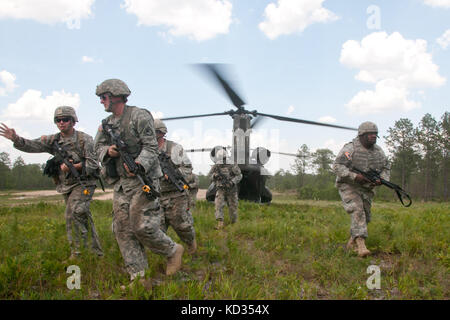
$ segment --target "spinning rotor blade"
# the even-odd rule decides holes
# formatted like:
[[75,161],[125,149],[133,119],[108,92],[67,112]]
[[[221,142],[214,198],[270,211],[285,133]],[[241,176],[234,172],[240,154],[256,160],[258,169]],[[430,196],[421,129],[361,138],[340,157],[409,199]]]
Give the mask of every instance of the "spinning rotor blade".
[[184,116],[177,117],[161,118],[162,121],[171,120],[185,119],[190,118],[208,117],[211,116],[227,115],[231,114],[228,112],[221,112],[223,113],[218,113],[204,114],[200,115]]
[[250,126],[251,129],[255,128],[261,124],[265,119],[264,117],[258,116],[252,121],[252,122]]
[[220,85],[223,89],[231,101],[232,101],[233,105],[240,109],[245,103],[239,96],[232,88],[229,83],[229,81],[226,81],[223,76],[223,72],[218,71],[218,67],[221,65],[215,64],[197,64],[202,68],[206,69],[209,73],[215,80],[219,82]]
[[267,114],[256,112],[255,114],[259,116],[263,116],[273,118],[282,121],[294,122],[299,123],[315,125],[330,127],[344,129],[357,131],[359,129],[354,128],[336,125],[306,120],[293,118],[275,115]]

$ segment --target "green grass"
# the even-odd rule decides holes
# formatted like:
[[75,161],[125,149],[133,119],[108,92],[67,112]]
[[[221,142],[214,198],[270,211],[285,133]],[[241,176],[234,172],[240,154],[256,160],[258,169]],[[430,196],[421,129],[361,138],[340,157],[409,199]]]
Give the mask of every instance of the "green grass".
[[[449,275],[450,257],[449,253],[450,207],[449,203],[414,203],[412,207],[405,208],[398,204],[376,202],[373,207],[367,245],[373,254],[367,258],[360,258],[344,249],[348,237],[350,220],[338,202],[295,200],[294,196],[283,195],[275,198],[271,205],[262,205],[246,202],[239,202],[239,222],[230,226],[226,210],[226,228],[220,231],[215,230],[214,207],[210,202],[198,201],[194,214],[198,245],[198,252],[194,257],[184,254],[182,271],[171,277],[164,276],[165,259],[148,251],[149,268],[146,275],[153,280],[152,290],[146,290],[140,285],[126,292],[120,291],[120,285],[128,283],[128,275],[123,268],[123,261],[111,230],[111,201],[93,201],[91,208],[105,254],[104,258],[98,258],[86,251],[77,262],[64,263],[70,254],[65,231],[64,204],[43,199],[31,204],[10,206],[3,204],[0,208],[0,299],[261,299],[449,299],[450,279]],[[81,268],[81,290],[69,290],[66,285],[67,277],[66,269],[72,263]],[[369,290],[366,285],[367,267],[375,264],[381,268],[381,290]],[[177,242],[179,237],[169,228],[169,234]]]

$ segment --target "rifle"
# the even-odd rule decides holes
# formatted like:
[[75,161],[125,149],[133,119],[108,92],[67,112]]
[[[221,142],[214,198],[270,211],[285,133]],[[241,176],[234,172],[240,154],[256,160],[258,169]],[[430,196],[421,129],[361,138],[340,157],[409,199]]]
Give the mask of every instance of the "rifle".
[[229,180],[228,182],[228,178],[219,171],[219,172],[214,173],[218,176],[218,180],[222,181],[227,189],[231,189],[233,185],[232,184]]
[[[380,173],[373,169],[371,169],[367,172],[361,170],[351,165],[350,170],[351,170],[364,176],[365,178],[374,183],[378,180],[384,185],[394,190],[403,206],[408,207],[412,204],[412,201],[409,195],[401,187],[382,178],[381,179]],[[408,199],[409,203],[405,205],[403,199],[404,196]]]
[[142,190],[146,195],[149,200],[153,200],[159,197],[160,193],[154,188],[145,174],[143,167],[137,164],[127,150],[127,147],[124,141],[121,139],[119,134],[115,132],[110,125],[106,124],[106,120],[103,120],[102,123],[103,130],[108,134],[111,139],[112,144],[116,145],[118,151],[123,161],[126,165],[131,173],[133,173],[138,179],[142,185]]
[[[76,178],[80,184],[80,185],[84,187],[83,194],[85,195],[89,195],[90,193],[89,189],[87,187],[81,179],[81,176],[77,169],[76,169],[71,161],[71,157],[68,153],[66,149],[55,140],[52,145],[52,149],[55,151],[56,155],[53,159],[54,166],[55,165],[59,167],[61,163],[64,163],[69,169],[72,176]],[[45,171],[44,169],[44,173],[46,173]]]
[[179,192],[183,192],[191,188],[179,170],[175,166],[171,160],[169,155],[161,150],[158,156],[161,168],[165,179],[169,181],[176,187]]

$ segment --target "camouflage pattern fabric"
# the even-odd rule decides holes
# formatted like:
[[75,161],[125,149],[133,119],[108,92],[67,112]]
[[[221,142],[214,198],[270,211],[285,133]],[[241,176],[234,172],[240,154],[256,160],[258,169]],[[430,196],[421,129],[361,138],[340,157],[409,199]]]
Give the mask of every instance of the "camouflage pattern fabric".
[[[113,161],[118,177],[106,177],[108,183],[113,180],[114,186],[113,206],[114,214],[113,223],[115,235],[127,270],[132,278],[137,274],[142,274],[148,266],[145,251],[145,246],[153,252],[168,257],[172,256],[175,252],[175,242],[160,229],[161,219],[161,213],[159,199],[151,201],[145,196],[138,178],[128,176],[123,166],[123,162],[120,158],[109,158],[108,149],[111,144],[108,137],[100,127],[95,139],[95,148],[97,152],[99,161],[105,166],[108,162]],[[154,187],[159,190],[159,179],[162,175],[157,154],[158,150],[153,123],[153,118],[147,110],[126,105],[122,116],[117,119],[112,115],[106,118],[107,124],[111,124],[114,130],[119,133],[126,144],[129,152],[144,168],[147,176],[152,179]]]
[[374,193],[370,191],[365,191],[358,189],[344,183],[338,190],[341,197],[343,206],[345,211],[350,214],[351,222],[350,233],[352,238],[361,237],[366,238],[368,237],[367,226],[371,219],[371,205]]
[[[59,134],[48,135],[32,140],[25,139],[21,137],[18,141],[13,144],[15,148],[24,152],[33,153],[40,153],[45,152],[53,154],[52,145],[55,140],[62,146],[65,148],[74,161],[74,163],[83,162],[86,172],[85,176],[86,180],[84,181],[87,186],[96,185],[96,178],[99,168],[96,159],[96,155],[93,148],[93,140],[91,136],[81,131],[75,131],[71,137],[63,137]],[[65,173],[60,170],[56,182],[57,180],[56,191],[64,194],[72,191],[75,187],[79,186],[79,182],[71,174]]]
[[126,84],[126,83],[119,79],[110,79],[103,81],[101,84],[96,87],[96,95],[99,96],[102,94],[106,93],[110,93],[114,96],[120,96],[122,95],[127,97],[132,93]]
[[348,143],[342,148],[333,164],[333,170],[336,175],[336,186],[341,197],[343,206],[346,212],[350,214],[351,220],[351,224],[350,233],[353,238],[359,237],[368,238],[367,225],[371,219],[371,208],[372,200],[375,194],[374,186],[368,183],[362,185],[354,181],[357,175],[348,168],[354,166],[364,171],[368,171],[370,169],[374,169],[378,171],[383,179],[389,180],[390,169],[388,161],[380,146],[374,145],[369,149],[364,148],[357,137],[352,142]]
[[230,188],[232,189],[227,189],[217,188],[215,199],[215,216],[216,220],[224,221],[224,215],[223,211],[225,204],[227,204],[229,213],[230,219],[232,223],[236,222],[238,217],[238,198],[237,187]]
[[[182,241],[188,245],[192,244],[195,238],[195,230],[193,224],[194,223],[192,215],[190,211],[190,190],[187,190],[182,193],[178,191],[174,185],[165,179],[161,177],[161,207],[164,214],[161,225],[165,233],[170,225],[173,228]],[[181,145],[166,139],[159,150],[169,155],[176,168],[179,169],[186,181],[190,181],[192,173],[192,165]]]
[[65,116],[72,117],[75,122],[78,122],[78,119],[74,108],[69,106],[60,106],[56,108],[54,114],[54,118],[64,117]]
[[89,190],[90,194],[87,195],[83,194],[84,187],[80,186],[77,186],[70,192],[63,195],[66,205],[65,215],[66,223],[66,230],[69,243],[72,249],[72,253],[76,255],[80,254],[80,240],[85,249],[87,246],[89,233],[91,234],[92,242],[91,247],[92,251],[98,255],[103,255],[103,253],[98,235],[95,228],[90,209],[90,204],[95,187],[90,185]]
[[228,164],[214,164],[208,175],[211,177],[217,188],[215,199],[215,214],[216,220],[223,220],[223,209],[226,203],[228,206],[230,218],[232,223],[236,222],[238,215],[238,192],[237,185],[243,177],[238,165],[234,164]]
[[192,213],[195,208],[196,203],[197,199],[198,190],[199,183],[199,179],[197,175],[193,173],[192,174],[189,181],[188,179],[189,184],[191,187],[189,191],[189,204],[188,206],[191,212]]
[[195,230],[193,225],[194,223],[193,218],[188,206],[189,204],[189,195],[177,196],[171,197],[171,194],[162,194],[161,201],[161,207],[164,214],[162,220],[161,227],[164,232],[167,232],[169,226],[173,226],[172,227],[182,241],[188,245],[191,245],[195,239]]
[[[93,140],[91,136],[76,129],[71,137],[64,137],[60,134],[47,135],[37,139],[31,140],[21,138],[14,143],[14,147],[21,151],[33,153],[47,152],[53,155],[52,145],[55,140],[64,147],[75,162],[84,162],[85,173],[84,177],[84,181],[91,194],[87,196],[83,195],[83,188],[75,178],[71,174],[65,173],[60,170],[57,178],[55,179],[57,192],[62,193],[66,202],[66,227],[68,240],[71,245],[71,249],[73,253],[79,253],[79,242],[81,238],[86,245],[88,231],[90,231],[92,236],[92,249],[99,255],[102,251],[90,210],[90,205],[96,184],[96,178],[98,171],[98,165],[93,147]],[[73,233],[75,233],[75,242],[73,239]]]

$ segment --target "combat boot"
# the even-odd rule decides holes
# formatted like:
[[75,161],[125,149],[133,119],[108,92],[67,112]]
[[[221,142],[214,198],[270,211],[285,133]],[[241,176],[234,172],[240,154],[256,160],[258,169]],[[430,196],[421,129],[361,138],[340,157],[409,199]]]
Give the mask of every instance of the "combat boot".
[[172,275],[176,273],[181,267],[182,261],[182,256],[184,251],[184,247],[179,244],[175,244],[176,249],[175,253],[170,257],[168,258],[166,270],[166,275]]
[[222,220],[219,220],[218,219],[217,224],[215,228],[216,230],[220,230],[224,228],[224,224]]
[[356,238],[357,250],[358,256],[363,257],[364,257],[370,254],[370,251],[366,248],[365,243],[365,242],[364,238],[360,237],[358,237]]
[[351,235],[346,245],[346,249],[349,251],[354,250],[355,248],[355,240]]
[[189,245],[188,246],[188,253],[191,255],[195,254],[195,253],[197,250],[197,244],[195,238],[194,241]]

